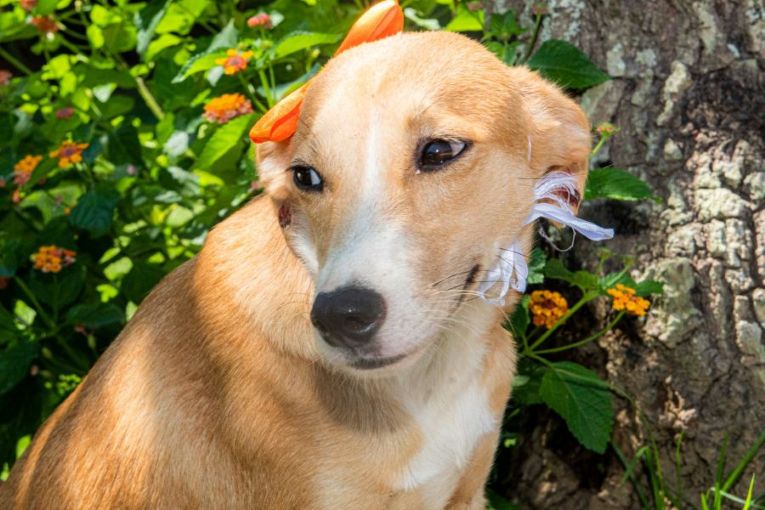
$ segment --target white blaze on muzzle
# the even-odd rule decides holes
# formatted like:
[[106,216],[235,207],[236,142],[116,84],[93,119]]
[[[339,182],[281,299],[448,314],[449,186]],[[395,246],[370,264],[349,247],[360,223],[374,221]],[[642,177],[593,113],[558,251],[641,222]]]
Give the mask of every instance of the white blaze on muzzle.
[[[555,171],[547,174],[539,180],[534,189],[535,203],[524,225],[528,225],[540,218],[546,218],[567,226],[580,233],[589,239],[596,241],[611,239],[615,230],[601,227],[591,222],[576,217],[568,201],[563,196],[577,197],[575,178],[570,173]],[[478,288],[478,293],[489,304],[504,306],[506,296],[510,288],[522,293],[526,288],[528,273],[528,266],[519,241],[515,240],[501,251],[497,263],[490,269]],[[494,297],[488,297],[486,292],[499,285],[499,293]]]

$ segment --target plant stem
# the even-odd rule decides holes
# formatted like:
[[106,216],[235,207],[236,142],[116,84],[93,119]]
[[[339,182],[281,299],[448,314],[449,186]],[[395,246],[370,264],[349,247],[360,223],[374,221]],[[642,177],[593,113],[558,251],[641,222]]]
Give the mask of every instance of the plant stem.
[[1,57],[9,62],[26,75],[30,75],[34,72],[25,65],[8,52],[0,45],[0,57]]
[[617,314],[617,315],[605,328],[594,334],[582,340],[573,343],[558,347],[536,351],[534,352],[539,355],[544,354],[548,354],[561,352],[582,346],[597,339],[612,329],[621,319],[626,312],[622,311]]
[[262,86],[263,86],[267,102],[269,108],[273,106],[274,102],[274,98],[273,98],[268,78],[267,78],[263,69],[259,69],[258,72]]
[[543,17],[540,13],[536,17],[534,30],[531,41],[526,51],[523,61],[524,63],[528,61],[535,47],[538,40],[539,34],[541,29],[541,25]]
[[165,114],[155,98],[150,91],[141,77],[137,76],[133,78],[137,86],[139,93],[142,97],[149,108],[158,120],[162,120]]
[[17,276],[14,276],[14,281],[22,290],[27,296],[37,311],[41,318],[51,329],[56,329],[56,324],[50,318],[44,310],[34,295],[22,279]]

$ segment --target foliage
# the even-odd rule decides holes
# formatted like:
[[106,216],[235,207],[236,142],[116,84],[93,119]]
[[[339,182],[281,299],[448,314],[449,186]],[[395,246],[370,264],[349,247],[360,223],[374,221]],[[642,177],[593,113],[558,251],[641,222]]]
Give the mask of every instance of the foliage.
[[[14,74],[0,69],[0,464],[8,468],[29,443],[31,434],[79,382],[132,315],[140,302],[160,279],[199,251],[208,230],[258,192],[252,148],[245,138],[248,129],[264,111],[316,73],[364,5],[340,0],[275,0],[260,7],[241,9],[239,2],[200,0],[153,0],[146,3],[55,0],[0,0],[0,58]],[[607,448],[614,419],[611,387],[591,370],[568,360],[550,358],[598,339],[629,314],[649,306],[637,300],[662,291],[657,282],[634,282],[628,275],[629,264],[613,273],[604,269],[611,256],[603,255],[596,272],[570,271],[550,250],[535,249],[531,258],[529,284],[548,287],[562,281],[566,296],[578,293],[578,300],[568,309],[554,309],[526,298],[508,323],[523,348],[509,415],[544,404],[562,416],[572,433],[586,447],[601,453]],[[553,40],[538,44],[545,8],[534,6],[531,27],[526,27],[513,10],[489,16],[473,4],[448,0],[402,1],[410,29],[452,30],[478,38],[507,65],[526,64],[570,90],[583,90],[609,78],[569,43]],[[623,169],[594,169],[587,187],[586,199],[642,200],[652,197],[647,184]],[[597,299],[614,303],[615,315],[601,331],[567,344],[550,347],[545,344],[584,306]],[[495,489],[488,492],[494,508],[515,508]],[[596,152],[618,129],[602,125]],[[541,312],[548,329],[533,325]]]

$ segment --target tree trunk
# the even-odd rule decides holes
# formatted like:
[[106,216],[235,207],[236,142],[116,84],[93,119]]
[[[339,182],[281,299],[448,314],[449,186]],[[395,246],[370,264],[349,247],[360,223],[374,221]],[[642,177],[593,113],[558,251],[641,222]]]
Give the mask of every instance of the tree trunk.
[[[622,129],[594,163],[626,168],[647,180],[662,200],[658,203],[591,203],[582,214],[617,229],[617,238],[608,245],[615,252],[634,255],[640,274],[665,282],[665,290],[645,321],[631,321],[600,340],[599,345],[580,353],[589,365],[601,363],[602,373],[635,402],[621,401],[613,442],[629,456],[653,439],[659,449],[665,479],[675,480],[674,455],[676,437],[683,433],[681,477],[685,496],[693,507],[699,507],[699,493],[711,487],[717,459],[726,435],[730,436],[728,469],[737,462],[765,427],[765,83],[765,6],[762,0],[659,0],[655,2],[551,0],[541,39],[558,38],[574,43],[614,79],[585,93],[580,100],[594,124],[608,120]],[[520,451],[512,496],[531,508],[640,508],[633,485],[621,482],[624,472],[616,456],[590,457],[596,467],[583,469],[577,455],[560,447],[561,428],[541,422]],[[758,493],[764,492],[765,454],[761,453],[745,475],[736,492],[745,494],[751,473],[758,473]],[[586,267],[597,260],[594,243],[580,242],[574,257]],[[529,2],[501,2],[529,15]],[[592,311],[602,318],[606,309]]]

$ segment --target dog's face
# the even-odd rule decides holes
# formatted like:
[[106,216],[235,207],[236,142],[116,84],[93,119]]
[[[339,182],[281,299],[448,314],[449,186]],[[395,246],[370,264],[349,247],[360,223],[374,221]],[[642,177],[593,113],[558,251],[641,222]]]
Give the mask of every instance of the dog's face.
[[403,34],[353,49],[332,60],[311,84],[303,107],[297,133],[287,142],[260,144],[257,153],[262,180],[273,201],[288,243],[313,276],[315,284],[311,316],[320,350],[329,362],[363,371],[414,359],[456,322],[464,320],[468,309],[488,306],[475,300],[475,289],[512,239],[520,240],[528,248],[531,229],[524,223],[533,204],[533,187],[537,179],[552,169],[572,172],[583,185],[590,140],[588,122],[579,108],[556,89],[525,69],[510,69],[475,42],[449,33]]

